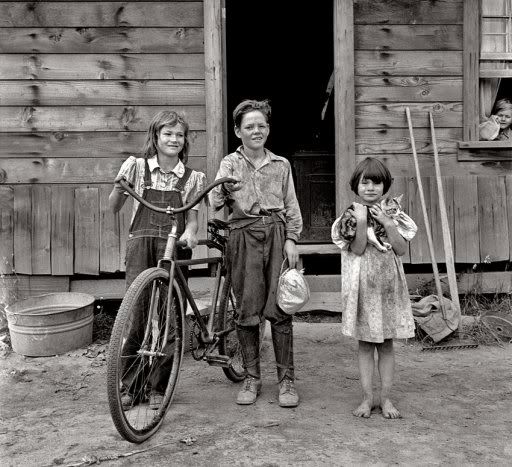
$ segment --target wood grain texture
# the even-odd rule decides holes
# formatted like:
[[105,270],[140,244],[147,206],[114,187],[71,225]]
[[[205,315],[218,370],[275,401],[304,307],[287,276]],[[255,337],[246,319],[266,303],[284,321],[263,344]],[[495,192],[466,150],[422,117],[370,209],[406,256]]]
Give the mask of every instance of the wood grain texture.
[[31,258],[32,262],[32,273],[36,275],[51,274],[51,186],[40,185],[32,187],[32,254]]
[[76,54],[105,53],[203,53],[203,28],[191,28],[155,27],[147,28],[125,27],[120,28],[114,27],[67,27],[53,28],[49,27],[17,28],[0,27],[0,53],[72,53]]
[[92,2],[0,2],[0,27],[127,27],[131,26],[148,27],[203,27],[203,21],[202,2],[106,2],[102,1]]
[[354,20],[356,24],[462,24],[462,16],[463,0],[418,0],[414,1],[404,0],[359,0],[354,3]]
[[404,25],[391,24],[383,25],[363,25],[357,24],[354,29],[355,50],[462,50],[462,26],[458,24],[430,24],[426,25],[422,24]]
[[[446,258],[443,236],[443,231],[441,213],[441,206],[439,198],[437,185],[435,177],[430,177],[430,204],[431,226],[432,235],[436,258],[437,263],[446,263]],[[453,177],[441,177],[443,186],[446,210],[448,222],[448,227],[452,244],[454,244],[454,184]]]
[[457,175],[454,179],[454,237],[455,259],[456,263],[477,263],[480,261],[479,238],[478,226],[479,222],[478,215],[478,201],[477,180],[476,176],[461,177]]
[[63,275],[73,275],[74,231],[74,219],[75,215],[74,210],[75,204],[74,193],[75,187],[55,185],[51,187],[52,192],[51,213],[51,267],[52,275],[56,276]]
[[[390,188],[389,192],[389,196],[395,197],[402,195],[401,205],[403,210],[408,213],[409,200],[408,191],[408,187],[409,181],[407,177],[393,177],[393,182]],[[410,242],[407,246],[406,254],[401,257],[403,263],[406,264],[411,262],[410,253]]]
[[509,257],[512,258],[512,176],[510,175],[505,177],[506,198],[508,227],[509,237]]
[[114,272],[119,271],[120,255],[119,216],[110,210],[108,199],[112,189],[112,184],[99,186],[99,261],[99,268],[100,272]]
[[[98,158],[80,158],[76,157],[71,159],[61,158],[11,158],[0,160],[0,168],[6,171],[8,184],[74,184],[93,184],[112,183],[119,170],[125,158],[116,157]],[[204,172],[206,171],[206,159],[202,157],[191,157],[188,164],[191,168]]]
[[416,223],[418,227],[418,231],[416,235],[410,242],[410,251],[411,263],[416,264],[426,264],[431,263],[431,260],[427,236],[427,228],[431,229],[430,221],[431,217],[431,206],[428,202],[431,198],[430,190],[431,186],[429,178],[422,176],[422,182],[424,197],[426,204],[427,216],[430,223],[426,226],[422,208],[421,205],[419,192],[416,178],[410,178],[408,186],[409,202],[408,212],[411,217]]
[[82,274],[99,275],[99,196],[97,187],[90,188],[85,187],[75,189],[75,224],[74,263],[74,274]]
[[131,220],[133,204],[133,198],[129,197],[126,201],[122,209],[118,212],[119,224],[120,250],[119,265],[119,271],[125,271],[126,246],[126,242],[128,238],[129,230],[131,224]]
[[507,211],[505,177],[487,177],[479,176],[477,180],[478,190],[479,212],[478,222],[479,228],[480,252],[480,262],[491,262],[507,260],[510,258],[509,253],[509,249]]
[[480,0],[466,0],[464,4],[463,62],[464,92],[464,112],[463,116],[464,124],[464,141],[475,141],[479,139],[479,134],[478,129],[480,110],[479,95],[479,64],[480,42]]
[[0,186],[0,274],[12,274],[14,271],[14,237],[14,195],[12,187],[4,186]]
[[173,80],[204,79],[204,59],[202,54],[174,54],[170,53],[134,54],[125,53],[119,54],[77,54],[63,53],[61,54],[0,54],[0,80],[7,80],[147,80],[151,79],[164,80]]
[[116,81],[95,80],[91,81],[44,81],[16,80],[14,81],[0,81],[0,103],[5,106],[74,105],[88,106],[93,105],[125,105],[129,106],[138,105],[204,105],[204,81],[186,80]]
[[462,51],[365,51],[355,50],[355,74],[362,76],[393,76],[410,75],[419,76],[423,75],[430,76],[462,76]]
[[14,200],[14,250],[15,268],[17,274],[32,274],[32,225],[32,207],[31,186],[27,185],[13,186]]
[[[120,157],[126,157],[139,154],[144,143],[145,132],[34,132],[30,133],[5,133],[0,136],[0,165],[4,163],[3,158],[16,157],[57,157],[73,158]],[[190,159],[205,155],[206,149],[206,132],[189,132],[190,144]]]
[[176,111],[184,117],[189,124],[191,131],[199,130],[204,131],[206,126],[205,106],[97,106],[93,107],[79,106],[68,106],[24,107],[14,106],[0,107],[0,132],[38,132],[57,131],[61,132],[88,131],[146,131],[153,116],[158,112],[164,110]]

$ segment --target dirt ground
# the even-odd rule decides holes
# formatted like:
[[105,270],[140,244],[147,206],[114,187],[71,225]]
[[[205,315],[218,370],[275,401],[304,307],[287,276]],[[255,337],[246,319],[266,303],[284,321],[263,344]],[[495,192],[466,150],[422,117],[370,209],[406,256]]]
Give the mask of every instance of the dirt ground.
[[297,322],[295,328],[296,374],[302,403],[295,410],[278,407],[271,342],[266,334],[263,351],[263,392],[255,405],[242,407],[233,403],[239,387],[226,379],[221,370],[186,357],[175,399],[160,431],[151,439],[140,445],[129,444],[118,435],[110,419],[105,390],[105,344],[97,344],[57,357],[27,358],[11,352],[0,359],[0,457],[2,466],[84,465],[97,461],[111,465],[255,465],[259,466],[302,465],[403,464],[453,465],[476,464],[511,465],[512,459],[512,354],[510,345],[503,348],[497,346],[453,351],[422,352],[418,342],[396,343],[397,371],[394,398],[403,415],[401,420],[386,420],[376,412],[368,419],[357,419],[350,413],[359,400],[359,385],[354,342],[340,335],[339,323],[313,323]]

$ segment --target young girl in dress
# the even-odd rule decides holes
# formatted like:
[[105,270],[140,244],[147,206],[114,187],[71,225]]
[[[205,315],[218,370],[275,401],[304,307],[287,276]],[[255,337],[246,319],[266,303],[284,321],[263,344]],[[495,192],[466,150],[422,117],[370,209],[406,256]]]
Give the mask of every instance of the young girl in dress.
[[[343,315],[342,334],[358,339],[358,359],[360,378],[362,389],[362,402],[353,412],[354,416],[368,418],[374,406],[380,405],[384,417],[390,419],[401,418],[400,414],[390,400],[390,393],[393,381],[395,361],[393,346],[393,338],[401,339],[413,337],[415,328],[406,280],[400,258],[407,251],[408,241],[399,233],[394,221],[383,212],[378,203],[388,191],[392,182],[391,174],[384,164],[377,159],[367,158],[358,164],[350,180],[351,189],[358,195],[358,202],[353,203],[351,208],[357,223],[355,236],[350,243],[339,241],[339,236],[334,232],[337,222],[333,226],[333,238],[341,249],[342,265],[341,277],[342,281],[342,309]],[[385,230],[385,240],[391,245],[390,249],[379,250],[372,244],[368,243],[367,233],[368,221],[368,212]],[[380,403],[373,396],[374,351],[377,350],[377,365],[381,382]],[[413,237],[407,234],[409,240]]]

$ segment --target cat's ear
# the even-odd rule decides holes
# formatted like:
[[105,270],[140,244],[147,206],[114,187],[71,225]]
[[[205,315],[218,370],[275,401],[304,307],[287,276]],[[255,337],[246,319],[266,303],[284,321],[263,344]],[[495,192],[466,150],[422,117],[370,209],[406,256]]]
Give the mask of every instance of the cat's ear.
[[400,205],[401,205],[402,197],[403,199],[403,194],[400,194],[400,195],[394,198],[396,202]]

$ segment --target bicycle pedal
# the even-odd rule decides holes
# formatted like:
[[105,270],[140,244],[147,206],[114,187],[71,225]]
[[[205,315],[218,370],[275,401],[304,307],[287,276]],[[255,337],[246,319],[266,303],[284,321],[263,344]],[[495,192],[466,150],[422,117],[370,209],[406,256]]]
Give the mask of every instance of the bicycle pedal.
[[231,363],[231,359],[227,356],[223,355],[207,355],[203,358],[208,364],[212,366],[229,367]]

